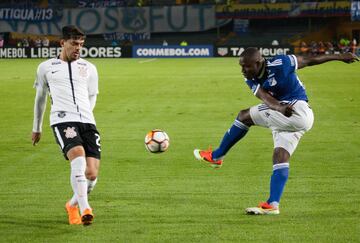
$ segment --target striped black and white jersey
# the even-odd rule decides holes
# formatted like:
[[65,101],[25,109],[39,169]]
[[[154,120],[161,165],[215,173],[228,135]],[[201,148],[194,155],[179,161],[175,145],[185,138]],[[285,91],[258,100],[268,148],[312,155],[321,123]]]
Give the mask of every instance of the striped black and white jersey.
[[[95,101],[98,93],[98,75],[96,67],[89,62],[81,58],[71,62],[66,62],[56,58],[54,58],[43,62],[38,66],[36,78],[34,86],[37,90],[37,97],[40,93],[40,96],[49,94],[51,100],[50,121],[50,125],[66,122],[77,122],[95,124],[95,120],[92,110],[95,104],[92,104],[91,97],[95,97]],[[43,114],[36,114],[34,118],[34,124],[33,131],[41,131],[41,126]],[[45,105],[46,99],[37,99],[41,102],[35,102],[34,110],[36,111],[38,106]],[[43,109],[38,109],[42,112],[43,113]]]

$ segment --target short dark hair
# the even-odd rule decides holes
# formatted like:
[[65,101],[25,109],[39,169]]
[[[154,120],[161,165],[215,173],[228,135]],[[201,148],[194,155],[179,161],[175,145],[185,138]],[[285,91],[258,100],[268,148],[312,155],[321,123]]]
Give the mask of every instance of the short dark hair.
[[84,32],[83,32],[77,27],[73,25],[67,25],[62,28],[62,39],[68,40],[69,39],[85,39],[86,36],[85,36]]
[[247,58],[254,57],[252,56],[258,55],[259,50],[255,47],[249,47],[245,49],[240,55],[240,57]]

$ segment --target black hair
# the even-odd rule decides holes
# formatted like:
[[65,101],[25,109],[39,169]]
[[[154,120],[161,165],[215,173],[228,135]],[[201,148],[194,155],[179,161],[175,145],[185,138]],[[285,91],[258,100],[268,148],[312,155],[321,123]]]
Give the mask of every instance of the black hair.
[[86,36],[85,36],[84,32],[83,32],[77,27],[73,25],[67,25],[62,28],[62,39],[66,40],[71,39],[85,39]]
[[252,57],[260,51],[257,48],[253,47],[248,47],[250,48],[246,48],[240,55],[240,57],[246,58],[250,58]]

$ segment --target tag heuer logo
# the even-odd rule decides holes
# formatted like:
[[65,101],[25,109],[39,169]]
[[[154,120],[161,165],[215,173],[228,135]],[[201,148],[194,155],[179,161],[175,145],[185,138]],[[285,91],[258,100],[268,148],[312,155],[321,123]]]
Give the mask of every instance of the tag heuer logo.
[[228,54],[228,48],[226,47],[221,47],[217,49],[218,53],[220,56],[224,56]]

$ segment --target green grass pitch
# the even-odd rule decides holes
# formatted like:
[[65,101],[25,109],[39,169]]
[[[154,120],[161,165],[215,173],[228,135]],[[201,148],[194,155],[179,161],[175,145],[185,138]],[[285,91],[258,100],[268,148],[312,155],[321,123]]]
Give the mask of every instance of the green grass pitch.
[[[258,242],[360,242],[360,67],[358,63],[349,65],[337,61],[299,70],[299,76],[306,86],[315,117],[314,127],[302,139],[290,163],[290,175],[281,203],[281,214],[277,216],[246,216],[243,209],[267,199],[270,175],[272,170],[272,136],[269,130],[255,126],[229,153],[221,170],[216,171],[195,160],[192,153],[194,148],[216,147],[240,110],[259,103],[246,86],[235,58],[212,58],[208,59],[95,59],[89,60],[97,65],[100,78],[100,89],[95,114],[102,141],[102,160],[98,184],[90,196],[90,201],[95,213],[95,223],[89,227],[67,225],[64,204],[71,195],[69,176],[69,164],[63,159],[49,126],[49,104],[44,119],[44,133],[39,145],[34,148],[31,144],[34,91],[32,87],[37,65],[43,60],[0,60],[0,115],[0,242]],[[170,149],[162,154],[151,154],[145,150],[144,139],[145,133],[154,128],[164,129],[170,135]]]

